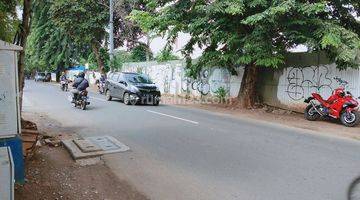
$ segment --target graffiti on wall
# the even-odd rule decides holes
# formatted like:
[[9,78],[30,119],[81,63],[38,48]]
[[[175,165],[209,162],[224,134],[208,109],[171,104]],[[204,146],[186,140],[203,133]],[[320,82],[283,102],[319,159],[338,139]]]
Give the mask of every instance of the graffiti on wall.
[[152,65],[149,62],[149,65],[136,65],[130,66],[125,68],[126,71],[133,72],[139,72],[148,75],[152,80],[152,81],[158,85],[161,92],[165,93],[178,94],[185,93],[189,94],[206,96],[207,95],[213,94],[220,88],[224,88],[230,96],[230,90],[231,74],[227,69],[218,67],[204,69],[198,74],[197,78],[191,78],[186,75],[185,68],[183,63],[160,63]]
[[229,71],[227,69],[221,68],[213,68],[209,69],[205,69],[200,72],[197,79],[192,79],[188,77],[186,77],[185,73],[183,73],[182,80],[182,87],[181,87],[184,92],[187,91],[191,90],[199,92],[202,95],[207,95],[211,93],[216,93],[216,91],[220,88],[224,88],[229,94],[230,90],[230,79],[231,75]]
[[320,66],[311,66],[303,68],[297,67],[292,67],[288,69],[287,80],[287,85],[286,92],[290,99],[295,101],[299,101],[311,95],[311,93],[316,92],[321,94],[324,96],[331,94],[332,90],[332,79],[330,75],[330,71],[328,66],[322,65]]

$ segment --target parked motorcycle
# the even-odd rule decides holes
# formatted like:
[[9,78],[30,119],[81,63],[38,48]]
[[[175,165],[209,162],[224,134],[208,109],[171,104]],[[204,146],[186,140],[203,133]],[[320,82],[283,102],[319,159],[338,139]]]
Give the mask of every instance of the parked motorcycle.
[[[360,116],[358,110],[359,102],[355,99],[350,91],[346,91],[346,89],[348,82],[337,77],[333,78],[340,84],[340,87],[334,90],[331,96],[326,100],[323,99],[320,94],[316,93],[312,93],[312,96],[306,99],[304,102],[310,104],[306,108],[304,114],[305,118],[310,121],[314,121],[322,117],[330,119],[340,119],[342,124],[348,127],[352,127],[357,125],[360,121]],[[357,98],[360,99],[360,97]]]
[[67,80],[63,81],[60,81],[60,87],[62,91],[68,91],[68,84],[69,84]]
[[85,90],[81,92],[80,92],[74,100],[73,99],[73,95],[69,96],[69,100],[73,103],[75,107],[78,107],[83,110],[86,110],[87,105],[91,105],[90,104],[88,96],[88,92]]

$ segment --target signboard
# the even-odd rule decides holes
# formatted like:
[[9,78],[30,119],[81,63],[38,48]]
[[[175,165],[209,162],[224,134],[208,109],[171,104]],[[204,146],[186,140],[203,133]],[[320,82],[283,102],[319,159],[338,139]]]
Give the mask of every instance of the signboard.
[[0,41],[0,138],[13,137],[19,133],[19,129],[20,125],[19,120],[18,94],[17,71],[17,55],[16,53],[17,49],[11,49],[12,45],[6,45],[7,43]]

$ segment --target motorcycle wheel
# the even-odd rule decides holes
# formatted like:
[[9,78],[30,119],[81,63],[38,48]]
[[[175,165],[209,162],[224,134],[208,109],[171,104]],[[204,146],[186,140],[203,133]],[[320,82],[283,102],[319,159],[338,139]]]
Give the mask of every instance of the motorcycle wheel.
[[84,101],[82,101],[80,105],[80,107],[82,110],[86,110],[86,102]]
[[65,90],[64,86],[61,86],[61,90],[64,91]]
[[312,106],[311,104],[307,106],[305,110],[304,115],[305,119],[309,120],[310,121],[314,121],[320,118],[321,115],[313,108],[313,104]]
[[342,113],[340,117],[340,122],[341,120],[342,124],[348,127],[353,127],[357,125],[358,123],[359,125],[360,120],[360,116],[359,112],[355,111],[350,111],[352,112],[348,114],[346,111]]

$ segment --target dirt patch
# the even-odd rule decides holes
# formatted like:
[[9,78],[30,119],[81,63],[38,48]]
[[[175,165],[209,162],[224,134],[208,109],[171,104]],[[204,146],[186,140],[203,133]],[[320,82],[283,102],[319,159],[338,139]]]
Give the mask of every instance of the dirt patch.
[[[76,137],[75,131],[63,128],[60,124],[43,115],[39,115],[34,113],[27,113],[22,116],[26,119],[30,119],[35,122],[40,133],[43,137],[42,146],[38,149],[34,155],[26,159],[25,163],[26,169],[25,168],[26,180],[24,185],[16,185],[15,196],[15,200],[59,200],[63,199],[70,200],[84,199],[89,200],[144,200],[148,199],[125,181],[121,180],[102,162],[89,166],[81,166],[74,161],[64,147],[55,145],[52,142],[63,138],[72,138]],[[51,139],[51,142],[45,142],[45,139]],[[28,125],[32,123],[27,122],[22,125]]]
[[44,146],[30,160],[26,162],[26,184],[23,186],[17,186],[15,192],[15,199],[17,200],[52,199],[67,199],[71,200],[78,199],[92,199],[96,200],[100,199],[117,200],[143,200],[148,199],[134,189],[124,181],[118,180],[115,174],[113,174],[107,166],[103,164],[99,164],[91,166],[82,167],[74,163],[74,162],[63,147],[59,147],[55,148]]

